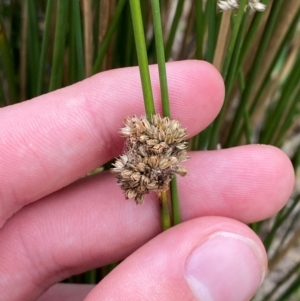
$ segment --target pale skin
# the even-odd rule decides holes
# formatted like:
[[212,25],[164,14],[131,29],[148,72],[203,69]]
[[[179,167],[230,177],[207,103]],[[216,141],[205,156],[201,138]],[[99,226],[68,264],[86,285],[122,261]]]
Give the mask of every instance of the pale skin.
[[[235,250],[226,246],[228,237],[239,237],[237,241],[247,241],[255,250],[254,255],[240,259],[231,267],[247,264],[247,260],[258,260],[247,271],[248,277],[246,283],[232,284],[229,276],[224,283],[203,267],[201,281],[209,283],[212,300],[234,301],[230,294],[236,289],[235,300],[249,300],[256,291],[267,264],[265,251],[258,237],[245,224],[265,219],[273,215],[283,207],[290,196],[294,183],[294,173],[291,163],[284,153],[271,146],[253,145],[208,152],[193,152],[189,154],[190,158],[185,164],[189,170],[187,177],[178,179],[182,224],[161,234],[159,207],[155,195],[147,196],[143,205],[136,205],[134,201],[125,199],[113,176],[108,172],[89,177],[81,178],[88,172],[121,154],[124,141],[118,132],[127,116],[142,116],[144,112],[138,68],[126,68],[102,73],[75,85],[0,110],[0,279],[1,300],[5,301],[120,300],[196,300],[197,292],[190,288],[187,279],[187,262],[194,250],[209,240],[212,254],[221,248],[232,250],[222,258],[223,262],[241,253],[237,242]],[[208,63],[193,61],[169,63],[167,67],[172,114],[187,129],[190,137],[207,127],[219,113],[224,97],[224,85],[218,72]],[[112,273],[96,286],[55,285],[60,281],[73,275],[120,260],[124,260]],[[156,66],[150,66],[156,108],[160,107],[159,81]],[[221,247],[210,238],[219,233],[225,233]],[[200,297],[205,301],[210,297]]]

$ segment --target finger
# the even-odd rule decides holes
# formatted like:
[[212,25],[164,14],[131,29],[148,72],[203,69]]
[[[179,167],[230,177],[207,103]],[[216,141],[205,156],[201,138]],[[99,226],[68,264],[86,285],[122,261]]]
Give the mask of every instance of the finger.
[[[100,283],[88,296],[84,301],[107,300],[161,300],[165,301],[188,300],[239,301],[250,300],[257,290],[265,274],[267,265],[267,257],[262,244],[254,233],[246,226],[236,221],[218,217],[204,217],[184,223],[159,235],[130,256],[116,268],[105,278]],[[117,285],[118,289],[114,289]]]
[[78,284],[68,284],[60,283],[55,285],[45,292],[37,301],[82,301],[94,287],[94,285]]
[[[26,207],[9,220],[0,233],[0,251],[4,263],[0,268],[0,278],[9,275],[10,281],[21,288],[17,300],[22,300],[22,297],[42,293],[41,287],[45,288],[73,274],[77,274],[92,268],[105,265],[123,259],[160,232],[160,219],[158,203],[154,196],[149,196],[141,207],[130,200],[125,200],[113,177],[104,173],[93,177],[86,178],[40,201]],[[256,221],[276,213],[286,202],[291,192],[294,179],[292,165],[282,151],[273,147],[254,145],[218,151],[193,153],[189,162],[189,178],[186,183],[179,179],[179,188],[181,203],[182,220],[203,216],[204,214],[234,217],[244,222]],[[16,260],[15,249],[25,254],[20,261]],[[10,290],[4,283],[0,290],[15,294],[16,290]],[[217,178],[212,177],[217,172]],[[218,176],[220,168],[222,173]]]
[[[143,100],[138,67],[133,67],[101,73],[89,79],[69,87],[41,96],[29,101],[0,110],[0,151],[1,155],[0,194],[2,203],[0,207],[0,228],[6,219],[23,206],[67,185],[120,153],[124,142],[118,133],[126,117],[133,115],[144,115]],[[224,86],[220,75],[209,63],[195,61],[186,61],[168,64],[167,68],[172,112],[173,117],[181,120],[183,127],[187,127],[190,136],[194,135],[209,124],[215,117],[219,111],[223,100]],[[160,108],[160,96],[157,66],[150,66],[156,108]]]
[[250,145],[210,152],[193,152],[190,154],[191,158],[187,163],[191,170],[185,178],[179,178],[183,201],[181,206],[182,218],[185,220],[200,216],[213,215],[226,216],[247,223],[259,221],[270,217],[280,210],[288,200],[293,190],[295,178],[294,174],[294,170],[290,160],[280,149],[271,146],[261,145]]

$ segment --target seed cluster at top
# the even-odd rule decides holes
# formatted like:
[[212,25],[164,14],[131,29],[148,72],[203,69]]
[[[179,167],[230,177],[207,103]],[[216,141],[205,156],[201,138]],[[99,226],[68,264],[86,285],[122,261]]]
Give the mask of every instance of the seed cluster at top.
[[[237,0],[218,0],[217,4],[218,6],[222,11],[235,10],[239,8],[239,1]],[[262,12],[265,11],[266,7],[266,5],[262,3],[260,3],[260,0],[249,0],[248,3],[248,4],[252,11]]]
[[161,192],[168,190],[168,185],[175,173],[185,177],[187,172],[186,168],[179,163],[187,159],[187,144],[185,141],[187,134],[185,129],[181,128],[179,121],[164,117],[157,114],[151,117],[151,122],[148,121],[146,117],[134,117],[125,119],[125,127],[121,129],[121,134],[126,137],[126,149],[124,154],[115,160],[114,167],[110,170],[116,175],[119,184],[124,191],[126,199],[134,199],[138,205],[143,203],[143,196],[151,191]]

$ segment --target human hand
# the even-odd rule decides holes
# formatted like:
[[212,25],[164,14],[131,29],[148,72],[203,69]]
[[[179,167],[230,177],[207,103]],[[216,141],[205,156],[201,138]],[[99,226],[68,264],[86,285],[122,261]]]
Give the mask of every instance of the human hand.
[[[146,196],[144,205],[137,206],[134,201],[125,199],[113,176],[108,172],[82,178],[85,174],[122,153],[124,140],[117,134],[124,119],[128,116],[144,114],[138,67],[105,72],[72,86],[0,110],[0,184],[0,301],[35,300],[54,284],[72,275],[117,261],[125,260],[96,286],[55,285],[38,301],[83,300],[91,301],[100,300],[211,300],[234,301],[249,300],[259,286],[267,267],[267,258],[262,244],[257,236],[244,224],[261,220],[272,216],[285,204],[292,190],[295,177],[290,161],[281,151],[271,146],[251,145],[216,151],[189,153],[190,159],[185,164],[190,171],[186,177],[178,178],[181,212],[183,223],[161,234],[159,207],[155,195]],[[221,107],[224,95],[224,89],[221,77],[209,63],[194,61],[173,62],[167,65],[170,98],[173,118],[178,119],[191,136],[204,129],[215,118]],[[150,67],[156,108],[160,108],[160,91],[156,65]]]

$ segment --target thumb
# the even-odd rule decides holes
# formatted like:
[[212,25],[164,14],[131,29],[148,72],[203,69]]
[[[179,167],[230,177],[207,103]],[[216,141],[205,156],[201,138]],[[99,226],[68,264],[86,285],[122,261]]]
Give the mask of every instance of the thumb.
[[250,300],[259,287],[264,276],[267,264],[266,255],[262,244],[259,239],[246,225],[230,219],[219,217],[203,217],[186,222],[167,231],[158,236],[135,252],[125,260],[94,289],[87,297],[85,301],[104,300],[173,300],[230,301],[243,301]]

